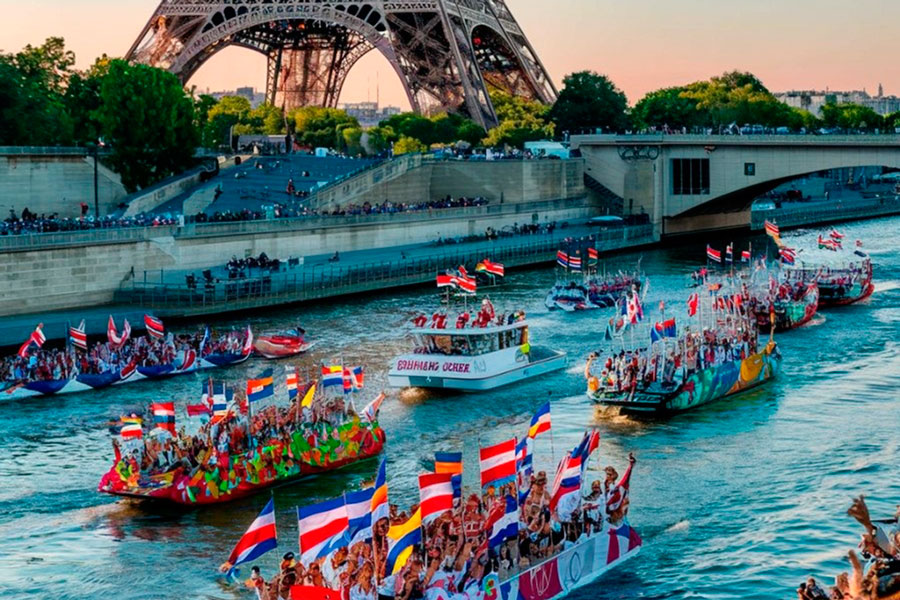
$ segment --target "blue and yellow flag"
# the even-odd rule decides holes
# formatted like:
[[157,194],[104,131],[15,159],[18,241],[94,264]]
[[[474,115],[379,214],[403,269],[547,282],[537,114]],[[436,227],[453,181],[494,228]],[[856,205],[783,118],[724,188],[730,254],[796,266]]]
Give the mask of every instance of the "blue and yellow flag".
[[392,575],[397,573],[407,562],[413,550],[415,545],[422,542],[421,521],[421,509],[419,509],[404,523],[391,526],[387,534],[388,540],[387,572]]

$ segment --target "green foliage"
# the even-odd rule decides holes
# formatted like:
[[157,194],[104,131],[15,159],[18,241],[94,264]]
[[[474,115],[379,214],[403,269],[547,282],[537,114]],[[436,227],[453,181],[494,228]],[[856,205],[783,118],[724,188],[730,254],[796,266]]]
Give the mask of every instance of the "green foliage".
[[344,149],[347,154],[352,156],[366,154],[362,142],[363,129],[359,127],[354,127],[345,127],[342,131]]
[[900,111],[896,111],[885,116],[884,119],[884,125],[886,129],[892,132],[896,129],[900,128]]
[[396,137],[389,141],[394,141],[402,136],[413,138],[428,146],[435,144],[453,144],[459,141],[464,141],[473,145],[477,144],[485,135],[484,129],[474,122],[460,115],[443,113],[428,117],[409,112],[391,116],[380,123],[378,127],[389,128]]
[[343,148],[344,143],[342,130],[347,127],[359,127],[359,122],[344,111],[339,109],[316,107],[303,107],[292,110],[288,115],[288,120],[293,124],[296,138],[300,144],[311,147]]
[[827,103],[822,108],[822,121],[825,127],[855,130],[871,130],[884,128],[886,119],[870,108],[851,103],[843,103],[839,104]]
[[557,132],[602,128],[606,130],[621,131],[627,127],[627,118],[626,114],[627,102],[625,94],[614,85],[606,76],[590,71],[581,71],[566,76],[563,81],[563,88],[551,110],[549,117],[555,124]]
[[494,107],[500,124],[490,130],[483,142],[486,146],[501,146],[506,145],[521,148],[526,141],[531,141],[552,138],[554,134],[554,124],[550,121],[548,115],[551,108],[541,103],[513,96],[498,90],[493,90],[490,95]]
[[130,191],[147,186],[163,178],[182,171],[191,165],[199,139],[194,124],[194,108],[192,100],[185,92],[177,78],[171,73],[144,65],[133,65],[121,60],[112,60],[100,86],[100,105],[96,112],[103,137],[111,146],[110,164],[121,176],[123,185]]
[[750,124],[768,127],[787,127],[793,130],[804,128],[812,129],[818,126],[818,120],[807,111],[790,107],[775,98],[755,76],[747,72],[732,71],[705,81],[694,82],[685,86],[666,88],[650,92],[636,104],[631,114],[633,125],[639,129],[652,127],[693,128],[698,127],[715,129],[721,126]]
[[372,154],[379,154],[389,150],[391,142],[398,139],[396,132],[389,126],[380,126],[370,128],[364,133],[363,140],[364,147],[367,153]]
[[206,124],[203,129],[202,140],[204,146],[210,148],[216,148],[222,145],[231,145],[230,134],[239,135],[243,133],[249,133],[249,129],[242,131],[239,125],[245,124],[249,121],[251,106],[248,99],[238,96],[224,96],[214,105],[208,109]]
[[409,153],[419,153],[427,151],[427,147],[418,140],[414,138],[406,136],[402,136],[393,144],[393,152],[394,156],[397,156]]

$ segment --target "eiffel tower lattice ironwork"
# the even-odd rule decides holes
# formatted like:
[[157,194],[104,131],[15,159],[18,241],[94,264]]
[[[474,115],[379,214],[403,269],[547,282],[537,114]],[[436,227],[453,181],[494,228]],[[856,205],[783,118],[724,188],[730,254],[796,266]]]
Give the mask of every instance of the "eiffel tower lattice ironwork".
[[556,99],[556,90],[536,53],[503,0],[162,0],[129,52],[127,58],[170,70],[186,83],[206,61],[226,46],[242,46],[267,55],[267,101],[286,109],[310,105],[335,107],[348,72],[361,57],[374,49],[381,52],[400,77],[413,110],[427,114],[439,111],[462,112],[488,128],[498,122],[487,91],[492,88],[548,103]]

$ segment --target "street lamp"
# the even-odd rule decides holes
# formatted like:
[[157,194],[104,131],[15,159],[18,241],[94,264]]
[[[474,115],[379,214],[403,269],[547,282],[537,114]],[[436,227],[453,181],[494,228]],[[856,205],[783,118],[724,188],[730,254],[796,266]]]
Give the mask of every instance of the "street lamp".
[[98,178],[98,153],[99,147],[97,143],[93,143],[91,147],[93,158],[94,168],[93,177],[94,197],[95,219],[99,219],[99,201]]

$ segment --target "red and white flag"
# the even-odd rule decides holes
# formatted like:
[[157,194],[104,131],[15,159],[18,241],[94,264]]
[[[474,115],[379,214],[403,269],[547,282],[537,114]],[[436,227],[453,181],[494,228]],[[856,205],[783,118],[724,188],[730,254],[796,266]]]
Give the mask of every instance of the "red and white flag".
[[25,358],[27,355],[28,350],[31,344],[35,344],[38,348],[42,347],[46,339],[42,331],[43,324],[39,323],[27,340],[22,344],[18,352],[18,356]]
[[422,524],[427,524],[444,513],[452,510],[454,493],[452,481],[453,473],[430,473],[418,475]]
[[707,251],[706,251],[708,259],[717,262],[721,263],[722,259],[721,255],[721,251],[717,250],[713,248],[709,245],[707,245]]
[[130,337],[131,331],[131,326],[127,319],[124,319],[123,332],[122,330],[121,336],[117,331],[113,317],[110,315],[108,323],[108,339],[111,345],[115,348],[119,348],[123,346]]
[[145,326],[148,334],[155,338],[162,338],[164,335],[164,326],[162,320],[151,315],[144,314],[144,320]]
[[436,282],[438,288],[447,287],[451,287],[455,288],[458,287],[458,277],[453,275],[445,274],[443,275],[437,275]]
[[69,337],[70,341],[75,347],[83,350],[87,350],[87,338],[85,328],[85,322],[83,319],[78,327],[69,326]]
[[780,231],[779,226],[765,219],[764,227],[766,234],[774,238],[778,238],[780,235]]
[[482,263],[486,272],[497,276],[504,277],[505,275],[505,269],[503,264],[491,262],[489,259],[483,259]]
[[489,447],[480,449],[480,461],[481,481],[482,489],[492,485],[501,485],[515,480],[516,474],[516,439],[514,438]]

